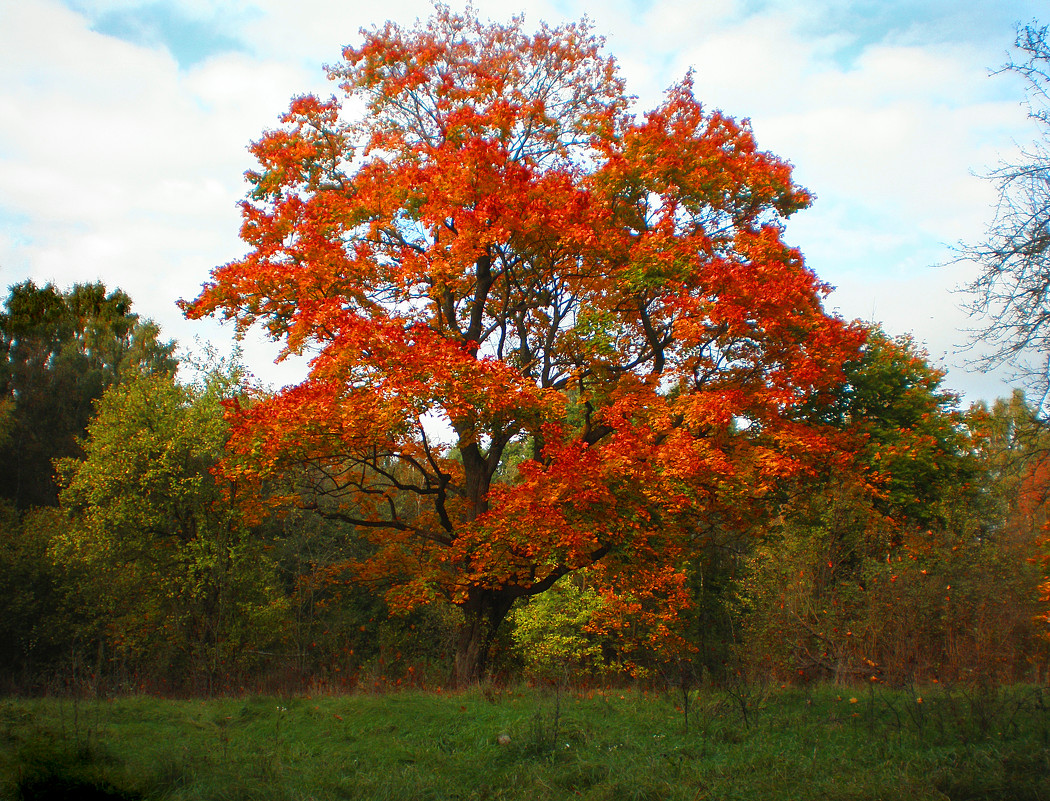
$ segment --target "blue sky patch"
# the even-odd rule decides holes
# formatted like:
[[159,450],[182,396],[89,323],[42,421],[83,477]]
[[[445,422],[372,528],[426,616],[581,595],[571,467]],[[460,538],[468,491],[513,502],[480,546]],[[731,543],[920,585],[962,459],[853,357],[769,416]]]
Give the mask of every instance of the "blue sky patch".
[[[1031,0],[999,0],[995,3],[979,0],[854,0],[848,3],[838,0],[825,0],[812,4],[812,11],[799,30],[805,36],[844,35],[849,43],[837,51],[834,58],[841,68],[849,69],[861,53],[869,46],[880,43],[922,47],[947,43],[956,44],[982,44],[987,41],[988,29],[998,30],[1029,22],[1033,12]],[[748,14],[765,12],[779,7],[790,8],[798,6],[797,0],[749,0]],[[1002,41],[1004,55],[1013,41]]]
[[[92,29],[96,32],[149,48],[163,46],[173,55],[181,69],[189,68],[211,56],[230,51],[242,51],[246,49],[242,43],[224,33],[215,21],[191,17],[181,13],[176,5],[161,2],[111,11],[92,17]],[[82,13],[89,14],[73,0],[69,5]]]

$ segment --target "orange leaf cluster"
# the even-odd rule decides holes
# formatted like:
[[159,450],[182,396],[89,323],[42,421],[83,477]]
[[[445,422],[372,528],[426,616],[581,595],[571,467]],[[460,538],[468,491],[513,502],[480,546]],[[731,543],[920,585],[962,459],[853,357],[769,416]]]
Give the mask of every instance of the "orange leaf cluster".
[[821,431],[794,421],[793,409],[837,383],[862,334],[822,310],[823,286],[781,237],[785,217],[809,204],[810,195],[792,182],[790,165],[759,149],[748,126],[701,107],[687,76],[654,111],[635,118],[613,61],[583,23],[526,34],[519,18],[500,26],[440,9],[431,21],[408,30],[392,24],[371,32],[329,72],[348,98],[365,102],[364,118],[348,120],[338,99],[295,98],[282,126],[252,146],[260,165],[243,208],[247,256],[215,270],[212,280],[186,309],[192,318],[218,313],[243,328],[259,322],[291,352],[314,354],[307,381],[235,412],[230,469],[247,482],[294,469],[311,488],[297,497],[368,531],[378,548],[362,575],[398,578],[397,602],[410,605],[440,595],[469,608],[496,610],[596,561],[618,565],[645,582],[682,561],[691,532],[715,515],[727,520],[829,445]]

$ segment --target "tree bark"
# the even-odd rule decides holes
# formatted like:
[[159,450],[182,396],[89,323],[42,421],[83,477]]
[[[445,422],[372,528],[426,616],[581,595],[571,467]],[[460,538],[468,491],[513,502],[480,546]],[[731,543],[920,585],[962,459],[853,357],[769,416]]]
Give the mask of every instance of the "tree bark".
[[488,669],[491,648],[500,627],[514,602],[514,595],[504,590],[479,589],[469,593],[468,599],[461,607],[464,617],[458,636],[451,680],[451,685],[455,688],[467,687],[484,679]]

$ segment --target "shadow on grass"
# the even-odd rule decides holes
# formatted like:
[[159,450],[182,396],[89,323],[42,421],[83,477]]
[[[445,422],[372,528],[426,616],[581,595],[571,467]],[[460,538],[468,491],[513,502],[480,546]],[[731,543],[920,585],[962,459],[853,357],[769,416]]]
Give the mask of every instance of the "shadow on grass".
[[23,743],[18,754],[18,777],[15,797],[21,801],[51,801],[59,799],[76,799],[80,801],[135,801],[143,797],[138,792],[119,788],[106,776],[120,767],[109,753],[97,746],[85,743],[76,744],[42,733]]
[[119,790],[106,782],[96,782],[62,774],[61,772],[46,772],[41,774],[22,778],[17,787],[17,798],[23,801],[68,801],[73,798],[79,801],[135,801],[142,798],[140,794]]

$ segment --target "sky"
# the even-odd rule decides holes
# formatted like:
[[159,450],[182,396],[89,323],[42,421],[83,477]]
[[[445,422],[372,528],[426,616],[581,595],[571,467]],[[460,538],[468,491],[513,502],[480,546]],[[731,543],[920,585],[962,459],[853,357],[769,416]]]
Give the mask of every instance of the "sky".
[[[639,113],[658,104],[665,90],[692,69],[696,96],[708,107],[751,121],[759,146],[794,164],[796,180],[816,195],[815,205],[790,219],[786,236],[821,279],[835,288],[825,305],[842,317],[880,323],[890,335],[910,334],[948,374],[944,384],[968,401],[1009,395],[1009,369],[984,374],[969,366],[980,350],[966,349],[970,330],[982,322],[968,317],[960,288],[976,275],[974,266],[954,261],[957,245],[980,239],[992,217],[996,188],[981,177],[1038,135],[1023,106],[1024,87],[1014,74],[992,74],[1009,59],[1016,26],[1050,14],[1032,0],[568,0],[528,0],[513,7],[529,27],[588,18],[617,61]],[[175,300],[195,298],[213,268],[243,256],[238,202],[246,193],[243,173],[254,166],[246,146],[276,124],[294,94],[338,92],[326,79],[322,65],[339,61],[342,46],[360,42],[360,32],[391,19],[407,27],[433,13],[432,3],[414,0],[0,0],[0,289],[29,279],[62,287],[98,280],[129,293],[139,314],[154,320],[187,351],[230,350],[233,331],[214,322],[183,320]],[[244,358],[257,379],[273,387],[298,381],[306,372],[303,363],[272,364],[278,348],[255,334],[243,342]],[[475,0],[474,8],[482,19],[507,20],[506,2]]]

